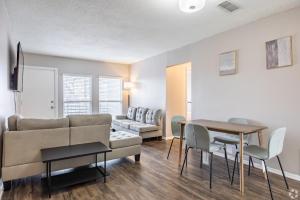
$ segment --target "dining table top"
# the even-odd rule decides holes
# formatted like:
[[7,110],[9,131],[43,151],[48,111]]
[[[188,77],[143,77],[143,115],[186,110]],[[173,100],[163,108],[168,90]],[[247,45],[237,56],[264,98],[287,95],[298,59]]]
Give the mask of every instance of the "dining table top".
[[184,121],[180,121],[179,124],[184,125],[188,123],[197,124],[198,124],[205,127],[209,130],[211,131],[224,132],[230,134],[238,135],[242,133],[245,134],[249,134],[264,130],[268,128],[266,126],[252,125],[240,124],[223,121],[219,121],[202,119],[195,119],[197,120]]

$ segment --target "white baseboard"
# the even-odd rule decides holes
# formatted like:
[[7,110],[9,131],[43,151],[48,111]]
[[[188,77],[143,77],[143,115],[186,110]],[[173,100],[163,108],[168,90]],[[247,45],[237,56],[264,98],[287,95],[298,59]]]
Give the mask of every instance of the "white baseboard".
[[[292,173],[285,171],[284,171],[287,178],[294,179],[292,180],[300,181],[300,175]],[[282,174],[281,170],[269,167],[268,166],[268,171],[275,174],[282,176]],[[262,165],[258,163],[254,162],[254,165],[255,167],[263,170]],[[222,157],[224,157],[224,153],[218,152],[216,152],[215,155]],[[231,155],[227,155],[228,159],[234,161],[235,157]],[[246,165],[248,165],[248,160],[244,160],[243,163]]]
[[[294,179],[292,180],[300,181],[300,175],[285,171],[284,171],[287,178]],[[281,170],[269,167],[268,166],[268,171],[275,174],[282,176]],[[234,161],[235,157],[231,154],[229,154],[229,152],[233,153],[233,149],[229,149],[227,150],[228,154],[228,159]],[[208,155],[204,154],[203,155],[203,162],[204,164],[208,164]],[[255,167],[263,170],[262,165],[258,163],[254,162],[254,165]],[[216,152],[215,155],[222,157],[224,157],[224,153],[222,152]],[[170,140],[174,137],[170,136],[172,137],[163,137],[164,140]],[[245,165],[248,165],[248,160],[245,160],[243,161]]]

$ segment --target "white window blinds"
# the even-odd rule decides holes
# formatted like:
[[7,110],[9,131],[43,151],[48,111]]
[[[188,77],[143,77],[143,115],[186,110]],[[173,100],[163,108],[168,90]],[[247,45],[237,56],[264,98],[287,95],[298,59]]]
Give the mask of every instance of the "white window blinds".
[[63,104],[64,116],[68,115],[77,114],[88,114],[92,113],[92,78],[88,76],[72,75],[63,75],[63,98],[64,102]]
[[114,116],[114,115],[118,115],[122,113],[122,80],[121,78],[109,77],[99,77],[99,112],[102,113],[108,113]]

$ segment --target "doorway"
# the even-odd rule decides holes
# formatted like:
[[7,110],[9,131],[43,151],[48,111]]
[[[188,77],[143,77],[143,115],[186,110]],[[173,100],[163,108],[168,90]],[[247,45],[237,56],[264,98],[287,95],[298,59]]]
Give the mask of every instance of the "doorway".
[[57,99],[58,73],[56,68],[41,67],[37,67],[25,66],[24,70],[23,87],[23,91],[21,94],[21,115],[27,118],[58,118]]
[[178,115],[184,116],[186,119],[190,120],[191,118],[192,101],[191,88],[191,73],[192,67],[190,62],[178,65],[167,67],[166,72],[166,138],[172,137],[171,128],[171,120],[173,116]]

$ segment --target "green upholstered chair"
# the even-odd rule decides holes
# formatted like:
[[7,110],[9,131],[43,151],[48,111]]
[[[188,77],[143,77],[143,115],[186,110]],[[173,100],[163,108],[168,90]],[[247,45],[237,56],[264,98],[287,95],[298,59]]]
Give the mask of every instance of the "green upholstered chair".
[[[224,134],[224,136],[220,136],[214,137],[214,141],[226,144],[234,145],[238,145],[240,140],[239,136],[237,135],[232,135]],[[242,124],[246,125],[250,124],[249,120],[241,118],[230,118],[228,121],[228,122],[238,124]],[[246,135],[244,137],[244,142],[245,144],[248,143],[249,139],[249,137],[250,136]]]
[[168,159],[171,151],[174,140],[175,139],[180,139],[181,129],[181,125],[177,122],[184,121],[185,121],[185,117],[181,116],[174,116],[173,118],[172,116],[171,123],[171,129],[173,137],[172,140],[168,153],[167,159]]
[[[280,128],[273,131],[269,139],[268,145],[267,149],[261,147],[256,145],[252,145],[246,146],[244,148],[244,154],[248,155],[249,157],[249,167],[250,165],[250,158],[254,157],[255,158],[260,160],[263,161],[267,178],[270,194],[273,200],[273,196],[269,177],[268,175],[267,166],[265,161],[277,157],[278,162],[281,169],[282,173],[286,186],[286,187],[289,191],[289,187],[282,166],[279,156],[281,153],[283,149],[284,138],[286,133],[286,128]],[[250,166],[248,169],[248,175],[250,175]],[[235,170],[236,160],[235,158],[234,166],[234,170]],[[234,176],[233,174],[231,183],[232,185],[233,181]]]
[[[237,145],[239,145],[240,139],[238,135],[231,135],[225,134],[222,136],[218,136],[214,137],[214,142],[216,142],[224,144],[224,152],[226,160],[227,160],[227,155],[226,146],[229,145],[235,145],[235,146],[237,150]],[[252,123],[249,122],[249,120],[242,118],[231,118],[227,121],[231,123],[232,123],[248,125]],[[244,138],[244,144],[248,145],[249,141],[249,135],[245,135]],[[230,174],[228,162],[227,163],[228,174],[230,177]],[[254,168],[254,165],[252,159],[250,159],[252,165]],[[236,153],[235,158],[239,159],[238,158],[237,155]],[[239,174],[239,169],[238,172]],[[238,164],[237,166],[239,166]]]
[[223,145],[218,144],[214,143],[211,142],[211,137],[208,130],[204,127],[200,125],[190,123],[185,126],[185,139],[186,143],[185,150],[185,154],[184,161],[182,165],[181,174],[182,175],[183,170],[186,163],[189,150],[192,149],[201,150],[201,155],[203,151],[208,152],[210,155],[210,189],[212,186],[212,166],[213,156],[214,152],[215,152],[223,148]]

